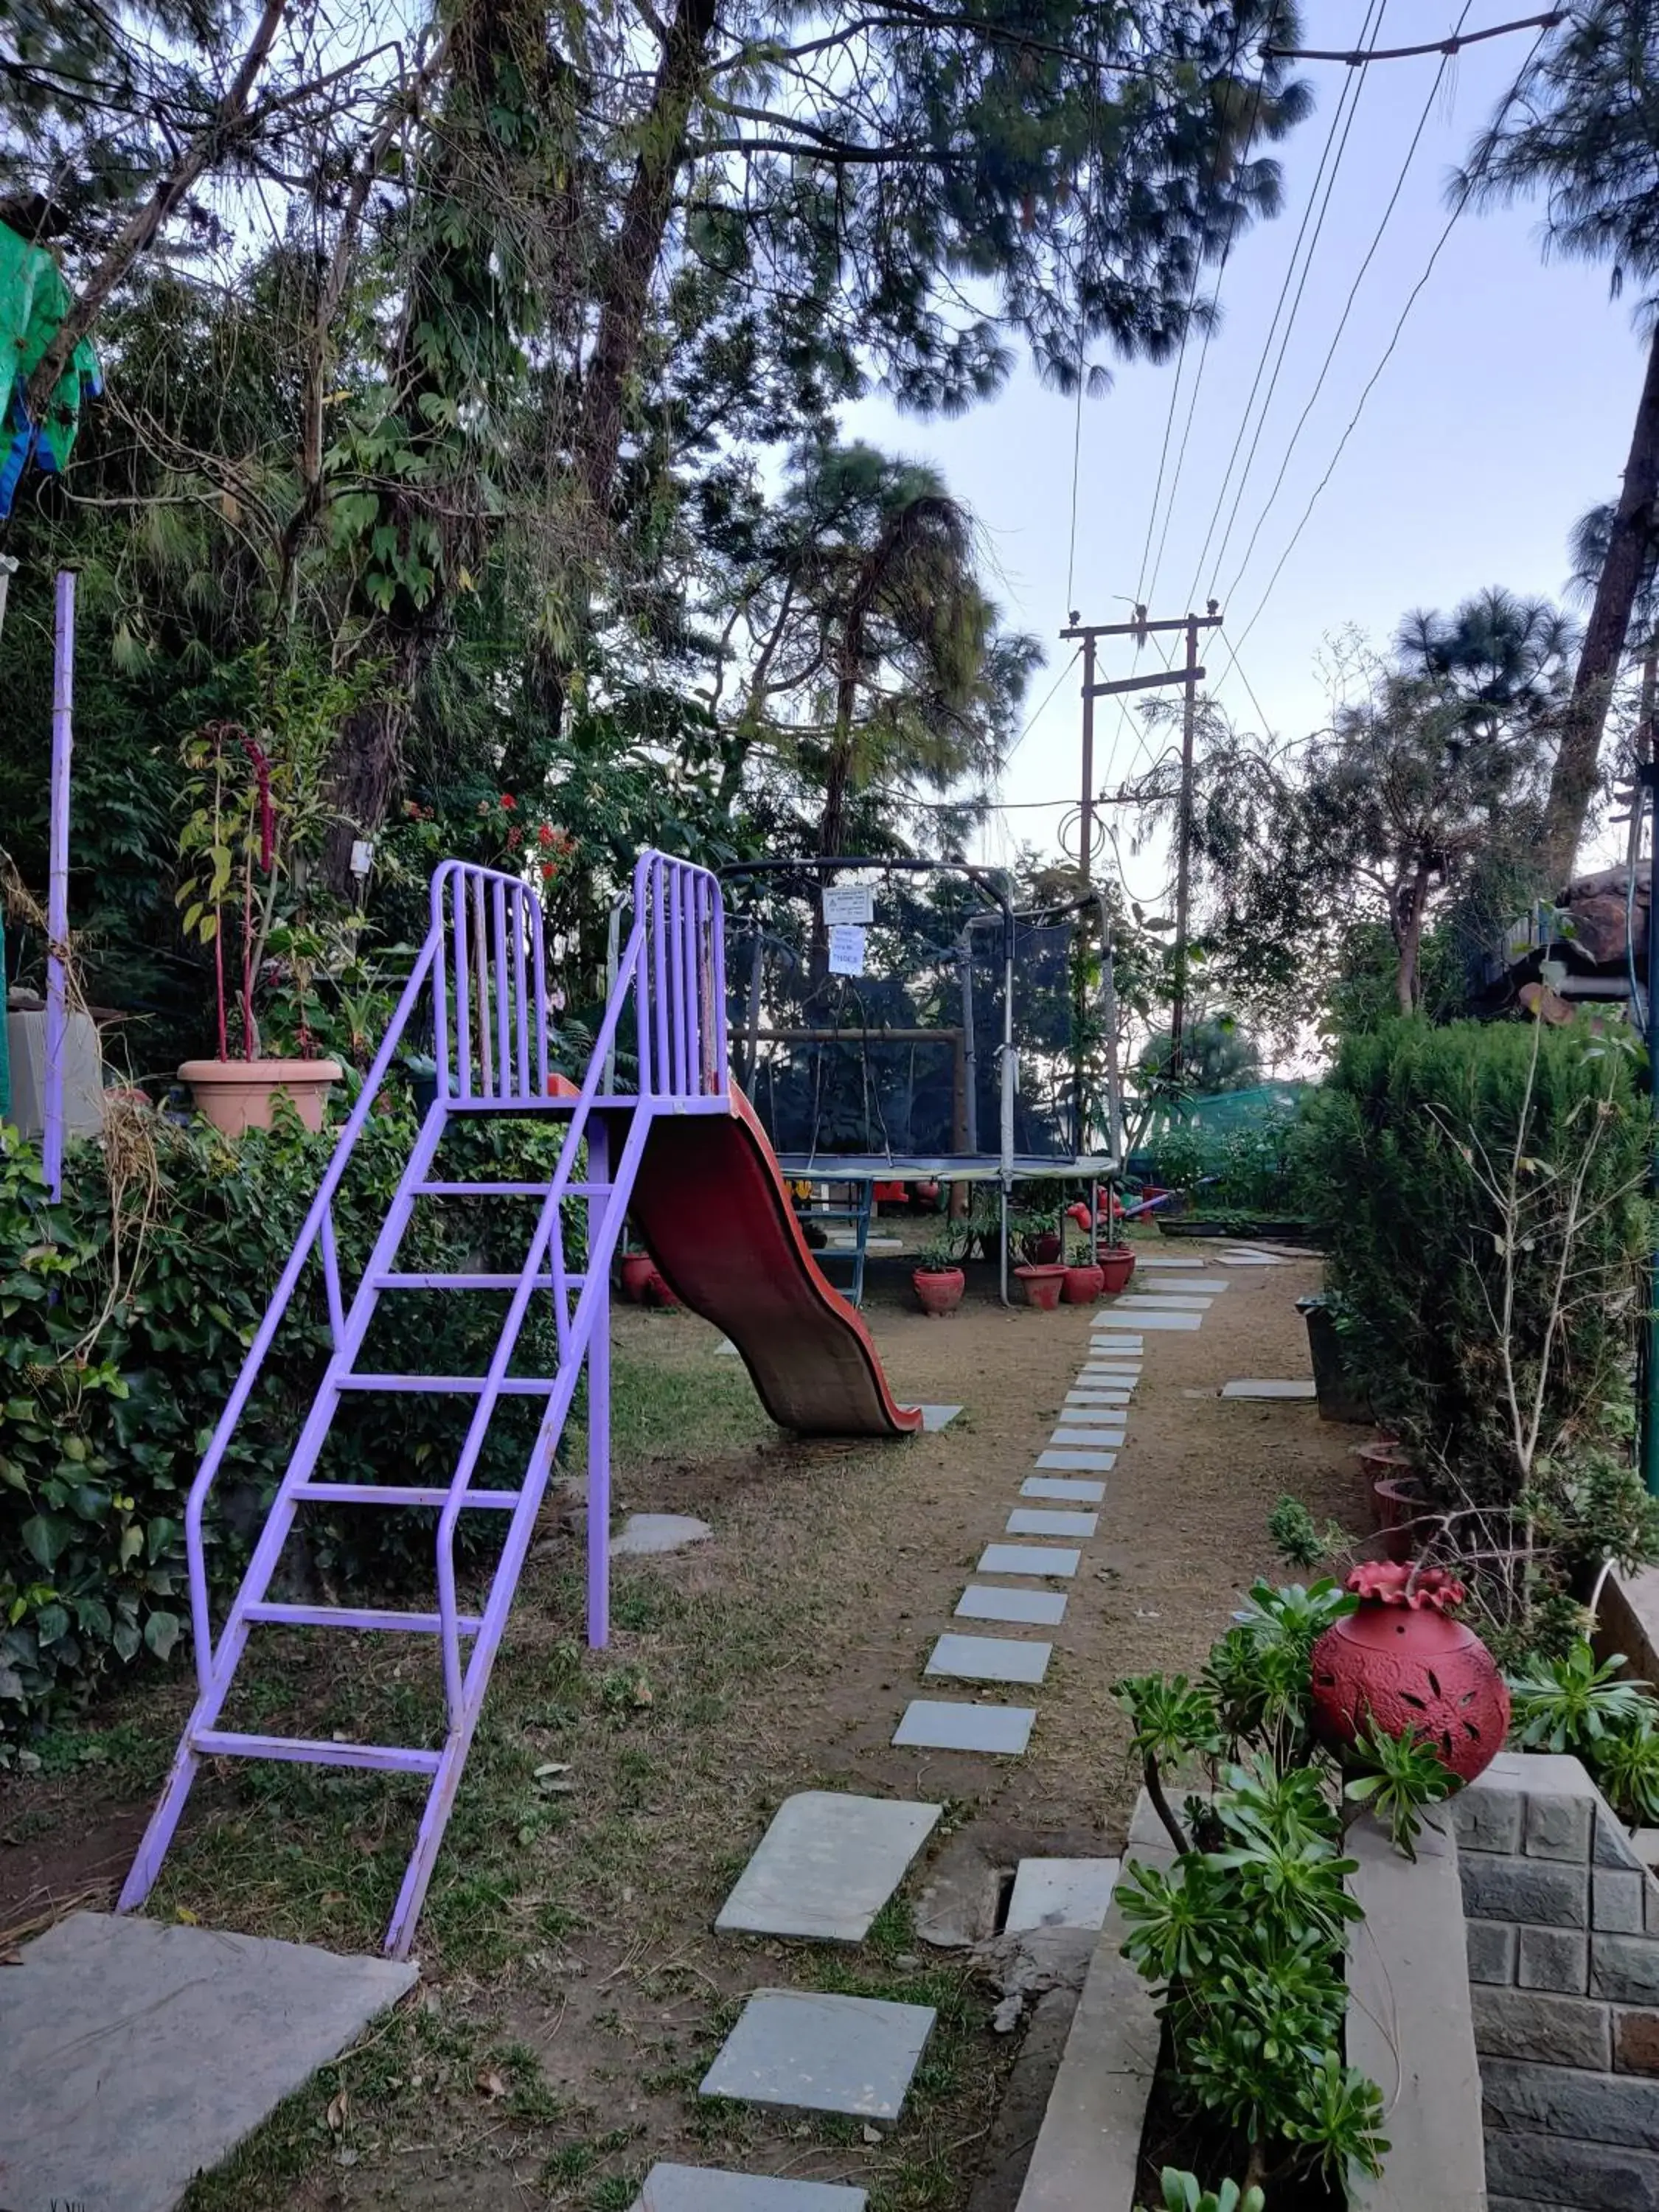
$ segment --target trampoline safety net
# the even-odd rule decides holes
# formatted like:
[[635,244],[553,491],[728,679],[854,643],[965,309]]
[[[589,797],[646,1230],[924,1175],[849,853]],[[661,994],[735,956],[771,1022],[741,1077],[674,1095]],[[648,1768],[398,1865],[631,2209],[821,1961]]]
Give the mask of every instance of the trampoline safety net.
[[884,878],[865,871],[839,881],[871,890],[870,921],[848,939],[825,923],[818,885],[740,884],[730,890],[726,968],[732,1065],[780,1155],[831,1162],[836,1156],[916,1163],[998,1157],[1002,1144],[1003,1070],[1011,981],[1014,1068],[1012,1152],[1028,1159],[1071,1160],[1082,1150],[1073,1097],[1073,919],[1009,920],[978,885],[960,878]]

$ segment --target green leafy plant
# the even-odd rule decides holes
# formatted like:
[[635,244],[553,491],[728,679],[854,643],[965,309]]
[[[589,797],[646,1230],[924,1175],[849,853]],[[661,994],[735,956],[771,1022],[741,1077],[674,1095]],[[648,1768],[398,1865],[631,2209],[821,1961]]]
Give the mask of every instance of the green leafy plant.
[[940,1221],[927,1235],[918,1249],[915,1263],[918,1272],[939,1273],[957,1269],[961,1265],[963,1238],[961,1230],[946,1221]]
[[1241,2191],[1240,2185],[1230,2179],[1223,2180],[1216,2191],[1205,2190],[1194,2174],[1165,2166],[1160,2175],[1164,2212],[1265,2212],[1266,2198],[1261,2188],[1253,2185]]
[[1268,1517],[1267,1531],[1277,1552],[1289,1566],[1304,1571],[1350,1547],[1352,1539],[1339,1524],[1328,1521],[1322,1530],[1303,1501],[1288,1494],[1280,1497]]
[[1413,1861],[1423,1808],[1443,1800],[1451,1792],[1455,1781],[1431,1745],[1413,1733],[1395,1737],[1373,1726],[1362,1732],[1350,1756],[1344,1794],[1348,1802],[1368,1808],[1388,1829],[1395,1848]]
[[1608,1734],[1651,1719],[1656,1707],[1651,1692],[1640,1681],[1618,1680],[1628,1663],[1620,1653],[1598,1664],[1589,1644],[1581,1638],[1562,1656],[1542,1658],[1508,1678],[1512,1705],[1511,1731],[1520,1747],[1594,1757]]

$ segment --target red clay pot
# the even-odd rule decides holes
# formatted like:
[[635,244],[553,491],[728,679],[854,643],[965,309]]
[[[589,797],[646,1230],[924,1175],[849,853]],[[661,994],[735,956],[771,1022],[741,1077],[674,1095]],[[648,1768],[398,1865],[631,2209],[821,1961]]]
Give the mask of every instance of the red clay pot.
[[955,1310],[963,1299],[965,1288],[965,1273],[961,1268],[931,1270],[917,1268],[912,1273],[913,1287],[923,1311],[931,1317],[941,1317]]
[[1097,1263],[1102,1272],[1103,1294],[1109,1297],[1116,1297],[1127,1288],[1134,1270],[1135,1258],[1133,1252],[1127,1247],[1108,1247],[1098,1252]]
[[1028,1304],[1039,1310],[1054,1311],[1060,1303],[1066,1272],[1064,1267],[1057,1264],[1040,1263],[1017,1267],[1014,1272],[1024,1285]]
[[1441,1569],[1414,1570],[1397,1562],[1358,1566],[1347,1578],[1346,1587],[1362,1600],[1358,1611],[1335,1623],[1316,1644],[1311,1658],[1312,1718],[1317,1732],[1338,1750],[1352,1745],[1362,1728],[1379,1729],[1395,1736],[1420,1735],[1449,1771],[1465,1782],[1475,1779],[1503,1747],[1510,1720],[1510,1695],[1491,1653],[1470,1629],[1446,1615],[1464,1596],[1463,1586]]
[[619,1272],[621,1286],[628,1299],[637,1304],[644,1302],[653,1278],[657,1274],[656,1264],[648,1254],[627,1254],[621,1261]]
[[643,1302],[648,1306],[661,1309],[678,1307],[680,1302],[660,1272],[654,1267],[645,1283]]
[[1046,1232],[1036,1237],[1030,1242],[1031,1264],[1039,1267],[1053,1266],[1060,1261],[1062,1248],[1060,1237],[1055,1232]]
[[1354,1455],[1359,1458],[1368,1475],[1373,1479],[1408,1472],[1413,1465],[1409,1454],[1397,1440],[1385,1437],[1378,1437],[1353,1448]]
[[1408,1472],[1397,1472],[1375,1478],[1371,1489],[1376,1526],[1382,1535],[1384,1558],[1397,1563],[1408,1562],[1415,1556],[1426,1530],[1418,1526],[1427,1504],[1419,1481]]
[[1101,1296],[1103,1285],[1103,1270],[1097,1265],[1067,1266],[1065,1269],[1062,1292],[1063,1302],[1072,1304],[1091,1304]]

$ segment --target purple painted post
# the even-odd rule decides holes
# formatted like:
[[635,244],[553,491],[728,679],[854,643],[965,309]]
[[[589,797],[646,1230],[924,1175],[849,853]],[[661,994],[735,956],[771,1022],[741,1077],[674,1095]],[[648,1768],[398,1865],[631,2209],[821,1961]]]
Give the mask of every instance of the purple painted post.
[[[588,1643],[591,1648],[602,1649],[608,1644],[611,1493],[610,1346],[609,1272],[607,1255],[598,1312],[588,1346],[587,1467]],[[609,1183],[609,1132],[601,1117],[594,1116],[588,1128],[588,1179],[595,1186]],[[591,1196],[587,1202],[587,1258],[584,1266],[590,1280],[596,1268],[596,1253],[603,1248],[602,1227],[612,1195]]]
[[56,578],[55,634],[49,841],[47,1000],[46,1029],[46,1089],[43,1120],[43,1170],[53,1203],[61,1200],[64,1125],[64,1051],[66,1024],[66,974],[62,951],[67,942],[68,848],[70,791],[76,585],[74,572],[60,569]]

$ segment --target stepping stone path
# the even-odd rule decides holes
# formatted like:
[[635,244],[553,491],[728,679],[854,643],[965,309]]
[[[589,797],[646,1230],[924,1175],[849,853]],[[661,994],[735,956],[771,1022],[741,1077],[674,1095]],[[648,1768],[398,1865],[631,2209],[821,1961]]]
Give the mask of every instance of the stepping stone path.
[[910,1863],[939,1818],[940,1807],[815,1791],[796,1794],[784,1802],[716,1919],[715,1929],[858,1943],[897,1887]]
[[743,2175],[715,2169],[659,2164],[652,2168],[631,2212],[864,2212],[869,2201],[866,2191],[848,2186]]
[[1081,1554],[1075,1549],[994,1543],[986,1547],[975,1571],[977,1574],[1028,1575],[1070,1578],[1076,1574]]
[[1081,1859],[1024,1859],[1018,1864],[1004,1929],[1012,1935],[1047,1926],[1099,1931],[1103,1923],[1121,1867],[1117,1857]]
[[630,1516],[611,1544],[613,1556],[653,1556],[675,1553],[712,1538],[714,1531],[707,1522],[685,1516],[643,1514]]
[[962,1406],[924,1405],[919,1408],[923,1417],[923,1432],[933,1433],[944,1430],[963,1410]]
[[1006,1638],[950,1633],[940,1636],[924,1670],[928,1676],[948,1675],[970,1680],[1033,1685],[1042,1681],[1052,1651],[1051,1644]]
[[897,2120],[920,2056],[937,2018],[933,2008],[866,1998],[763,1988],[751,1994],[738,2021],[700,2086],[700,2094],[805,2112],[840,2113],[876,2123]]
[[1036,1717],[1035,1711],[1006,1706],[960,1704],[918,1699],[910,1701],[892,1740],[895,1746],[933,1748],[1018,1756],[1025,1751]]
[[1104,1501],[1105,1486],[1102,1482],[1060,1478],[1030,1477],[1021,1483],[1021,1497],[1066,1500],[1097,1504]]
[[1059,1626],[1064,1618],[1067,1600],[1065,1594],[1024,1588],[1011,1589],[970,1583],[955,1608],[955,1617],[1035,1626]]
[[1023,1534],[1092,1537],[1097,1532],[1097,1516],[1092,1513],[1054,1510],[1033,1508],[1017,1508],[1009,1514],[1006,1532],[1012,1536]]
[[1036,1463],[1039,1469],[1073,1469],[1082,1472],[1108,1473],[1115,1466],[1115,1451],[1066,1449],[1047,1449],[1038,1455]]
[[1224,1399],[1264,1400],[1314,1400],[1316,1396],[1316,1384],[1311,1380],[1246,1379],[1227,1382],[1219,1394]]

